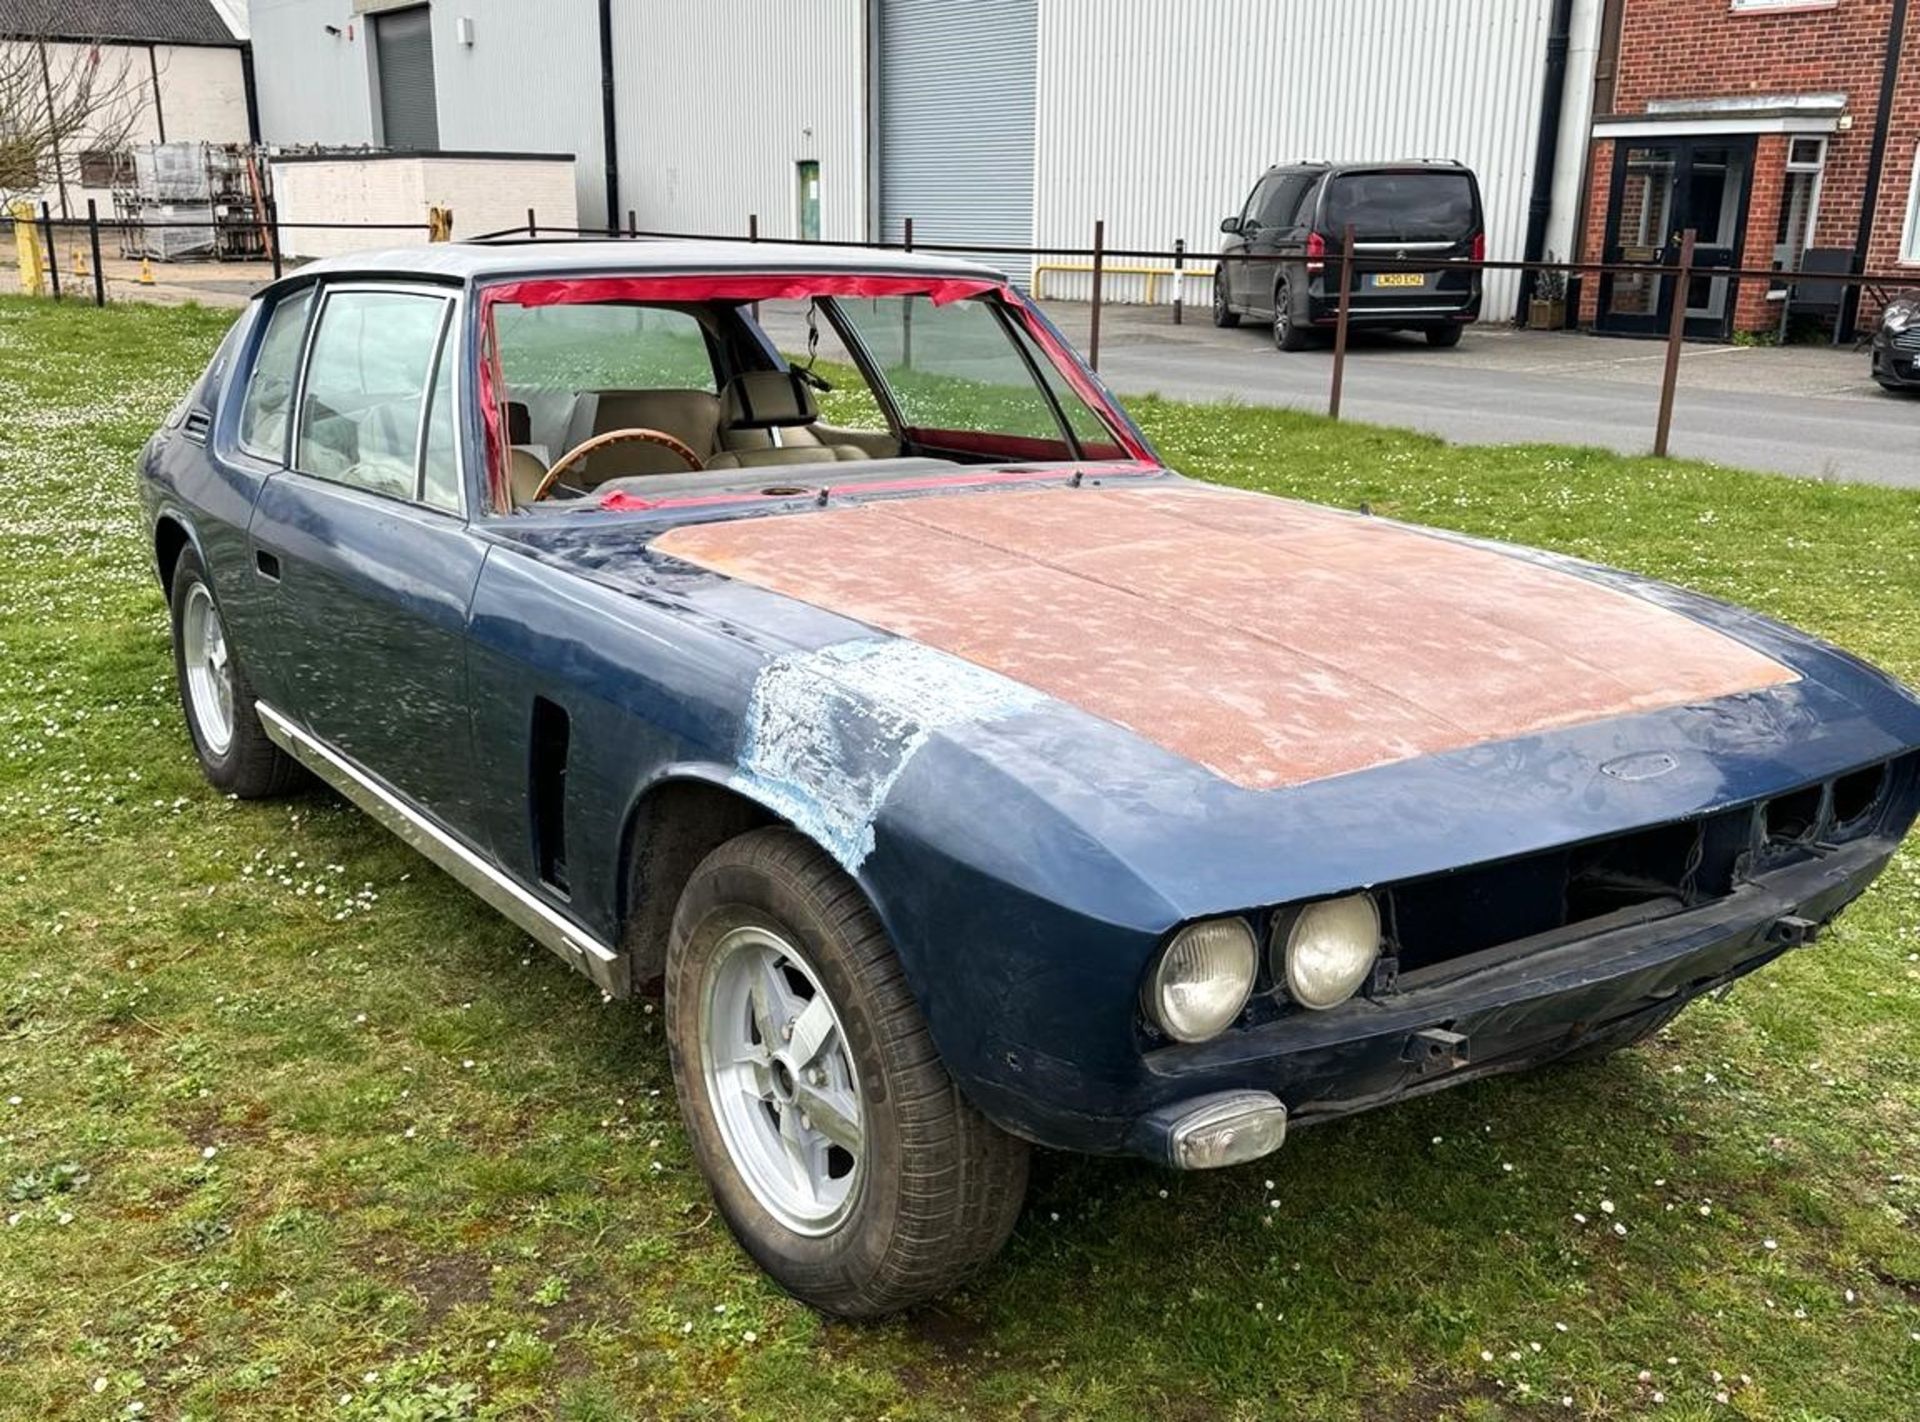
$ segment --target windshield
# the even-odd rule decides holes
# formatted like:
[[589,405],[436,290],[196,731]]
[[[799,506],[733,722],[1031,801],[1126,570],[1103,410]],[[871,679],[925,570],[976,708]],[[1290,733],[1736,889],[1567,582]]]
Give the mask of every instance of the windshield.
[[1473,181],[1464,170],[1448,171],[1353,172],[1332,180],[1324,204],[1322,224],[1326,232],[1341,236],[1351,224],[1358,241],[1466,240],[1478,226]]
[[490,298],[484,381],[495,394],[488,413],[497,500],[517,506],[611,494],[650,499],[677,486],[845,484],[901,461],[945,465],[1135,459],[1142,446],[1053,334],[996,282],[987,279],[855,274],[610,277],[498,287]]
[[977,298],[937,306],[920,297],[890,297],[867,300],[835,300],[833,309],[863,349],[905,429],[922,435],[1001,434],[1034,444],[1027,457],[1068,458],[1077,443],[1083,456],[1114,457],[1121,453],[1103,422],[1065,380],[1050,358],[994,303]]

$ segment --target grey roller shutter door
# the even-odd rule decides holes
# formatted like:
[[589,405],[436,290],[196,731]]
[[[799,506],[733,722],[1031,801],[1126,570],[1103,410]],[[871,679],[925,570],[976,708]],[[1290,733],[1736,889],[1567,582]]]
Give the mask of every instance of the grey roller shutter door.
[[392,149],[432,151],[439,148],[436,99],[429,8],[423,7],[380,14],[373,17],[384,145]]
[[[1037,0],[879,0],[879,205],[883,239],[901,241],[906,217],[914,220],[916,242],[1027,246],[1033,242]],[[981,258],[1024,285],[1030,278],[1031,258],[984,254]]]

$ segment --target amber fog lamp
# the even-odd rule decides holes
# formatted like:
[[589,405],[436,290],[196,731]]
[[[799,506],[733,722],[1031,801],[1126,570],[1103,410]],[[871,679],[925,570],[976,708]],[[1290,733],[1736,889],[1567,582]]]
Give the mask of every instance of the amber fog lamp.
[[1381,922],[1377,904],[1370,894],[1358,894],[1307,905],[1295,914],[1279,919],[1275,927],[1275,975],[1285,983],[1289,996],[1303,1007],[1319,1010],[1335,1007],[1351,998],[1368,979],[1380,952]]
[[1238,1017],[1253,987],[1257,964],[1257,946],[1251,928],[1240,918],[1222,918],[1194,923],[1178,931],[1160,956],[1144,995],[1147,1014],[1167,1036],[1182,1042],[1200,1042],[1218,1035]]

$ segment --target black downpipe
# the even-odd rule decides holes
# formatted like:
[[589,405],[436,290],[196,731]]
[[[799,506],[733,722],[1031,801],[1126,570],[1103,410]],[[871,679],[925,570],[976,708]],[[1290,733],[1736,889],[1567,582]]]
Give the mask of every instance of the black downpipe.
[[[1533,263],[1544,259],[1547,228],[1552,211],[1558,147],[1569,64],[1573,0],[1556,0],[1550,25],[1536,147],[1533,184],[1529,202],[1523,260]],[[1524,324],[1535,287],[1536,273],[1523,272],[1516,320]]]
[[598,0],[599,45],[601,72],[604,166],[607,224],[610,231],[617,230],[618,215],[621,210],[617,150],[617,131],[612,23],[612,0]]
[[[1894,0],[1887,38],[1880,91],[1851,269],[1857,274],[1866,271],[1888,144],[1909,0]],[[1836,344],[1855,339],[1862,287],[1849,285],[1842,299],[1835,335]]]
[[243,84],[250,140],[253,145],[258,146],[262,143],[256,72],[251,44],[247,42],[240,47]]

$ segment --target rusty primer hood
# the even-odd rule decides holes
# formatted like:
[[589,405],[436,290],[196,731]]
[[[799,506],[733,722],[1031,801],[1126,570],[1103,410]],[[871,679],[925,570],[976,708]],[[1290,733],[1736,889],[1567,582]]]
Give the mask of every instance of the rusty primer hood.
[[1599,581],[1434,533],[1329,508],[1196,483],[1132,489],[1062,489],[902,499],[813,512],[679,527],[653,541],[654,551],[860,621],[965,659],[1118,724],[1246,789],[1272,789],[1568,725],[1728,697],[1797,680],[1795,672],[1721,632]]

